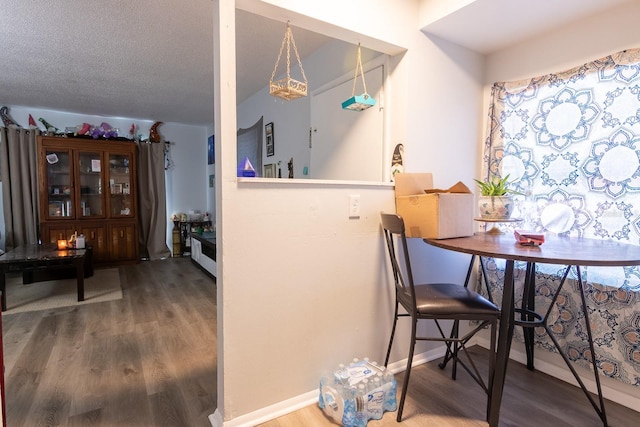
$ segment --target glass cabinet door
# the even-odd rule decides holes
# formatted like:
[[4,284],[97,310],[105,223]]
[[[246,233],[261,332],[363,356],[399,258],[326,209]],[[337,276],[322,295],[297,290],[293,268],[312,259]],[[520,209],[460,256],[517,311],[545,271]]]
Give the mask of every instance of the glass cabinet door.
[[110,212],[111,217],[129,217],[133,215],[132,208],[132,193],[131,195],[132,182],[131,165],[132,159],[130,154],[109,153],[109,160]]
[[46,212],[49,218],[57,219],[66,218],[71,218],[74,214],[74,203],[72,187],[72,181],[70,157],[70,151],[53,149],[46,151],[46,160],[45,169],[46,167],[47,208]]
[[102,156],[100,152],[77,152],[77,162],[80,190],[80,203],[78,217],[103,217],[104,213],[102,191]]

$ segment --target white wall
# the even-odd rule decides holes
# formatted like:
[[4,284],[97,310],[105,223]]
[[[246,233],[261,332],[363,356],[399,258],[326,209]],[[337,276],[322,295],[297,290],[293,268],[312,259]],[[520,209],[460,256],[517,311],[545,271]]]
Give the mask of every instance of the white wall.
[[[319,374],[351,358],[367,356],[382,362],[392,319],[392,289],[379,224],[379,211],[394,211],[394,196],[391,184],[359,185],[344,183],[314,183],[307,180],[285,180],[277,184],[235,177],[235,53],[229,46],[235,34],[232,6],[219,0],[216,5],[222,23],[216,49],[216,133],[222,142],[216,155],[221,178],[216,193],[218,232],[218,409],[212,421],[231,426],[269,418],[300,405],[316,402]],[[403,142],[410,154],[407,165],[410,171],[433,171],[437,183],[467,182],[476,175],[476,156],[480,131],[481,57],[454,46],[433,44],[417,29],[417,3],[403,2],[404,8],[388,1],[323,2],[319,3],[277,1],[241,0],[244,9],[285,16],[300,26],[299,13],[310,26],[329,34],[342,24],[356,26],[367,34],[364,38],[384,51],[385,41],[410,49],[393,58],[389,79],[389,137],[393,144]],[[442,280],[463,277],[467,261],[436,252]],[[392,355],[392,362],[406,358],[409,324],[399,325],[398,340]],[[366,23],[327,11],[346,7],[367,11]],[[348,219],[348,195],[361,195],[361,219]],[[432,254],[418,239],[415,255]],[[455,101],[472,104],[466,108],[454,108]],[[273,3],[287,8],[271,10]],[[420,346],[418,354],[430,347]],[[421,271],[418,280],[429,273]],[[276,127],[276,144],[280,137]]]
[[[276,163],[281,162],[282,175],[285,179],[288,175],[287,163],[292,157],[294,161],[294,178],[309,178],[303,174],[304,167],[310,165],[309,130],[311,125],[310,96],[288,101],[273,97],[269,93],[269,88],[267,84],[263,89],[252,96],[239,105],[237,109],[237,118],[238,128],[247,128],[251,126],[263,115],[265,124],[274,122],[275,147],[274,156],[267,157],[263,148],[263,164]],[[303,64],[308,81],[308,93],[312,94],[317,89],[338,78],[343,77],[346,65],[354,67],[356,56],[356,46],[335,39],[304,59]],[[379,53],[366,51],[369,57],[379,56]],[[364,62],[365,70],[370,69],[365,56]],[[349,72],[350,79],[354,76],[352,68]],[[361,81],[358,81],[358,88],[362,89]],[[357,165],[359,159],[354,159],[353,164]],[[347,99],[349,92],[344,95]]]
[[[303,174],[303,168],[309,161],[308,135],[310,123],[310,106],[308,97],[287,101],[270,96],[267,85],[263,90],[255,94],[238,106],[238,128],[247,128],[251,126],[262,116],[264,117],[263,124],[274,122],[274,156],[267,157],[263,141],[263,164],[276,163],[281,162],[282,177],[287,178],[288,174],[287,164],[292,157],[294,161],[294,178],[306,178]],[[258,172],[262,175],[262,171]]]
[[[171,230],[173,226],[170,220],[170,215],[175,212],[184,212],[197,209],[204,211],[210,209],[207,202],[208,184],[206,175],[207,161],[207,129],[204,127],[185,125],[174,123],[163,123],[158,129],[165,141],[172,141],[170,156],[175,166],[166,173],[168,223],[167,228],[167,244],[171,249]],[[54,126],[62,130],[68,127],[73,127],[87,123],[98,126],[103,122],[108,122],[113,128],[120,128],[119,136],[128,136],[129,128],[133,122],[139,129],[137,133],[144,138],[148,137],[149,129],[154,121],[131,118],[96,116],[19,106],[9,106],[9,113],[13,120],[24,127],[28,127],[28,117],[30,113],[36,121],[41,117]],[[0,231],[4,237],[4,222],[2,220]],[[3,203],[0,198],[0,208]]]

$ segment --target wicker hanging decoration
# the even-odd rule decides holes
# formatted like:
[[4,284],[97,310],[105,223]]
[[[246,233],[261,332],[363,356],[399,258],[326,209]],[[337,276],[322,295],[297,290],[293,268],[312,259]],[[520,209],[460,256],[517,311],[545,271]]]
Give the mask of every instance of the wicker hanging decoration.
[[[342,108],[346,110],[359,111],[365,110],[375,105],[376,103],[375,99],[368,94],[366,88],[366,84],[361,59],[361,48],[359,42],[357,53],[357,62],[355,71],[351,98],[348,99],[342,103]],[[364,93],[361,95],[355,95],[356,85],[359,71],[361,76]]]
[[[278,56],[270,80],[270,95],[287,100],[291,100],[307,96],[307,80],[296,46],[289,23],[287,22],[286,30]],[[293,50],[302,74],[303,82],[291,78],[290,69],[291,44],[293,46]],[[277,81],[274,81],[278,67],[285,46],[286,44],[286,77]]]

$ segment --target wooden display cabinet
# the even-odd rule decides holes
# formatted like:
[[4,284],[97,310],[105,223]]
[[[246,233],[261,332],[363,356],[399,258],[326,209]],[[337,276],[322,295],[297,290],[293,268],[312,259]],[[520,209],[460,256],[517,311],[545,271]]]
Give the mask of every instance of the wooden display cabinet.
[[42,240],[54,243],[60,239],[68,239],[73,233],[84,234],[86,244],[93,246],[93,259],[95,264],[114,264],[138,261],[138,238],[136,184],[136,145],[129,141],[39,136],[38,141],[39,190],[41,218],[40,231]]

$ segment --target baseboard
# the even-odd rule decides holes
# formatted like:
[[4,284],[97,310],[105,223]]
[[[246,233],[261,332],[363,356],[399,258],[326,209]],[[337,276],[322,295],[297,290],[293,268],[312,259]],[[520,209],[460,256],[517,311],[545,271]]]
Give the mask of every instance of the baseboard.
[[209,415],[208,418],[210,423],[212,427],[222,427],[223,425],[223,421],[222,416],[218,409],[216,409],[214,413]]
[[[317,404],[318,400],[318,390],[316,389],[311,391],[250,413],[225,421],[217,408],[213,414],[209,415],[209,421],[213,427],[252,427],[266,422],[298,410],[310,405]],[[444,356],[446,348],[443,346],[414,356],[411,367],[420,365]],[[404,371],[406,368],[407,358],[390,364],[389,363],[388,368],[394,374]]]
[[258,425],[298,410],[318,402],[318,390],[311,391],[250,413],[223,422],[221,413],[218,408],[213,414],[208,417],[213,427],[250,427]]

